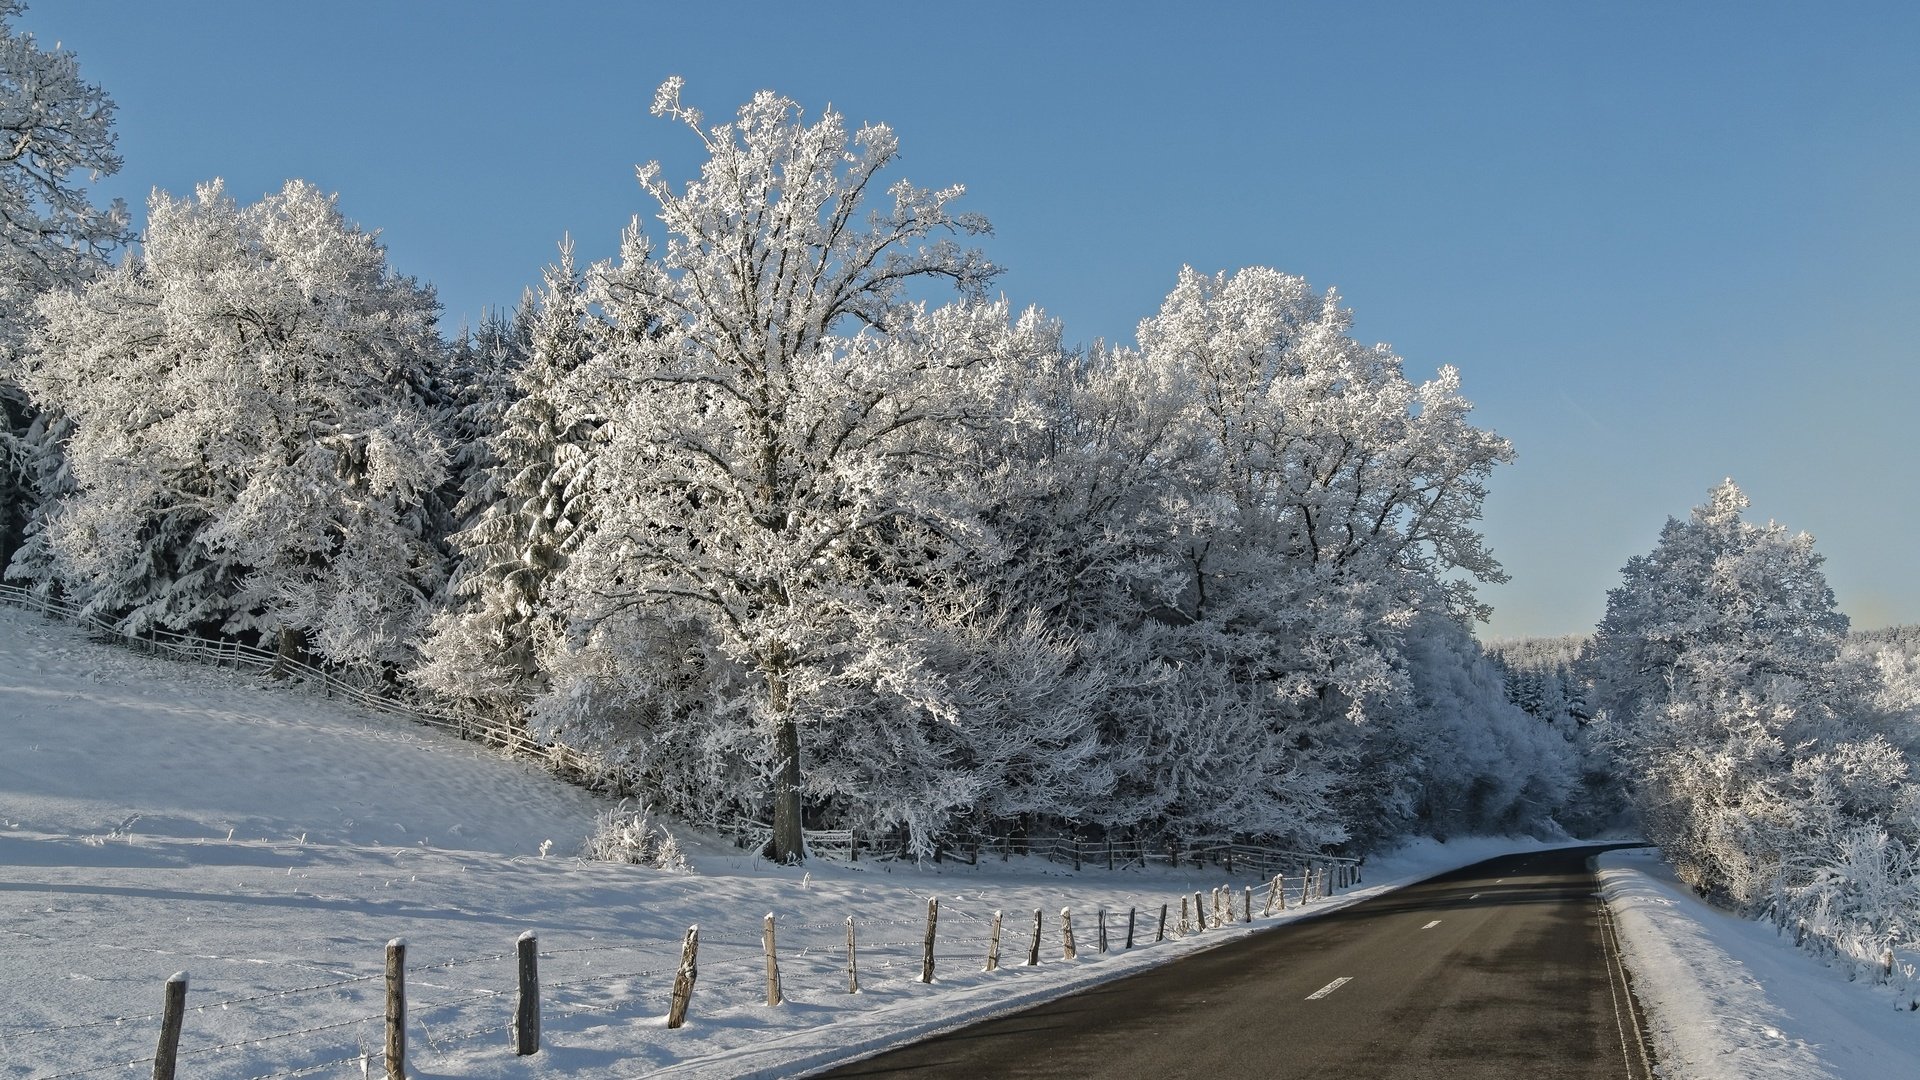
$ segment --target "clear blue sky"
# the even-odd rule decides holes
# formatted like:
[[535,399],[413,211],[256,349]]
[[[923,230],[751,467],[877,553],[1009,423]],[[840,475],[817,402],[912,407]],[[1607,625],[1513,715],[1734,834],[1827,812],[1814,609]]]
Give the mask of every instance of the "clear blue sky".
[[967,205],[993,219],[1005,293],[1063,318],[1071,340],[1129,340],[1187,264],[1209,271],[1266,263],[1338,289],[1356,312],[1360,337],[1393,343],[1418,378],[1447,362],[1460,368],[1480,421],[1515,441],[1520,461],[1496,475],[1484,527],[1513,582],[1486,591],[1498,612],[1485,637],[1588,631],[1622,565],[1729,474],[1750,493],[1755,515],[1815,533],[1842,606],[1861,627],[1920,621],[1920,496],[1912,421],[1920,370],[1920,5],[1909,3],[966,3],[296,3],[37,0],[21,21],[45,41],[62,40],[119,103],[124,171],[101,188],[140,209],[153,186],[179,193],[214,175],[251,200],[298,176],[340,193],[349,216],[383,233],[394,266],[438,286],[449,331],[517,298],[569,232],[586,259],[609,256],[629,215],[646,210],[632,167],[655,157],[681,180],[696,168],[689,135],[646,112],[663,77],[685,75],[688,100],[721,119],[761,87],[895,127],[905,143],[899,174],[924,185],[968,184]]

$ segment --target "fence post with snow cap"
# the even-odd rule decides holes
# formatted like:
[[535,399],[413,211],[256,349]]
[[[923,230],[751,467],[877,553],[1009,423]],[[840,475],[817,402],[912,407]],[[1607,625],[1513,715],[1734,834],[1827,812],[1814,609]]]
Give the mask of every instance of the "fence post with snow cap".
[[775,916],[770,911],[763,919],[763,950],[765,955],[767,1002],[769,1007],[781,1005],[783,1001],[777,958],[775,932]]
[[510,1027],[516,1056],[527,1056],[537,1053],[540,1047],[540,1019],[537,970],[537,936],[532,930],[521,933],[516,943],[518,996],[515,1013]]
[[1034,925],[1030,949],[1028,955],[1027,966],[1034,966],[1038,964],[1042,937],[1043,924],[1042,909],[1034,909]]
[[996,910],[993,915],[990,933],[989,950],[984,970],[991,972],[998,968],[999,952],[1002,924],[1002,911]]
[[681,964],[677,970],[671,998],[667,1024],[668,1029],[679,1029],[683,1024],[697,978],[697,961],[699,929],[697,924],[688,929],[684,940]]
[[155,1055],[152,1075],[155,1080],[174,1080],[179,1043],[184,1019],[185,1002],[188,985],[188,974],[183,971],[172,975],[165,983],[161,1029]]
[[1263,917],[1272,915],[1277,898],[1281,905],[1281,909],[1284,910],[1283,878],[1281,874],[1276,874],[1269,886],[1269,893],[1263,911]]
[[1063,908],[1061,914],[1063,953],[1064,959],[1073,960],[1077,958],[1077,952],[1072,929],[1070,909]]
[[396,937],[388,942],[386,949],[386,1024],[384,1056],[387,1080],[405,1080],[405,1027],[406,1011],[405,988],[405,966],[406,944],[403,938]]
[[851,915],[846,918],[847,944],[847,972],[848,984],[847,991],[850,995],[859,992],[857,973],[856,950],[855,921]]
[[929,897],[928,901],[922,972],[920,982],[932,983],[934,975],[934,951],[938,913],[938,897]]
[[1251,923],[1253,918],[1251,910],[1251,897],[1252,891],[1250,885],[1244,887],[1243,921]]

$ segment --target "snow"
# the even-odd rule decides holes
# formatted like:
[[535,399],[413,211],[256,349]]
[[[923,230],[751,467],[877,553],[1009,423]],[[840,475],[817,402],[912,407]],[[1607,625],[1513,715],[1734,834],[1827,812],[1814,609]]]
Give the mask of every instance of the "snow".
[[[1105,907],[1113,949],[1121,947],[1126,909],[1140,908],[1140,941],[1150,943],[1162,902],[1178,925],[1180,897],[1229,883],[1221,868],[1073,873],[1058,865],[1021,859],[966,864],[814,863],[803,869],[773,868],[710,836],[680,832],[695,869],[685,875],[570,858],[607,804],[538,770],[429,730],[225,671],[171,663],[88,642],[76,630],[7,608],[0,612],[0,916],[9,978],[0,985],[0,1076],[36,1078],[78,1071],[119,1072],[153,1052],[164,980],[184,968],[191,980],[182,1050],[182,1074],[258,1078],[319,1066],[309,1076],[359,1076],[363,1052],[378,1075],[385,941],[408,942],[409,1064],[413,1076],[616,1078],[647,1072],[706,1077],[793,1075],[1232,940],[1252,931],[1245,925],[1100,955],[1094,913]],[[1366,885],[1282,917],[1308,917],[1429,874],[1539,843],[1499,839],[1422,843],[1369,862]],[[508,1051],[515,939],[529,929],[540,935],[544,1050],[521,1060]],[[669,1032],[663,1020],[683,932],[701,925],[699,977],[686,1027]],[[776,913],[785,1005],[765,1006],[760,917]],[[918,983],[927,896],[941,899],[936,982]],[[861,993],[845,994],[845,919],[857,918]],[[981,971],[994,910],[1007,912],[999,972]],[[1057,915],[1073,909],[1080,960],[1062,961]],[[1023,966],[1036,907],[1047,913],[1041,965]]]
[[1743,919],[1709,906],[1675,878],[1653,848],[1603,853],[1599,860],[1603,892],[1614,913],[1626,961],[1648,1018],[1663,1075],[1681,1080],[1907,1080],[1920,1073],[1920,1014],[1910,1010],[1912,995],[1866,981],[1850,981],[1848,975],[1778,937],[1771,923]]
[[[1100,955],[1093,920],[1103,906],[1118,950],[1128,906],[1142,910],[1140,940],[1151,940],[1159,907],[1229,882],[1220,868],[1072,872],[1042,861],[924,864],[815,862],[803,870],[771,867],[710,836],[679,830],[695,870],[681,875],[570,858],[607,802],[532,767],[424,729],[228,672],[170,663],[87,642],[76,630],[4,608],[0,615],[0,928],[11,978],[0,986],[0,1075],[35,1078],[81,1070],[117,1072],[152,1052],[164,979],[184,967],[192,977],[183,1058],[201,1076],[358,1075],[363,1052],[378,1074],[384,941],[408,941],[413,1075],[483,1077],[780,1076],[843,1061],[1241,937],[1276,919]],[[1667,1077],[1907,1080],[1920,1060],[1920,1018],[1890,989],[1859,981],[1778,940],[1771,928],[1708,908],[1645,851],[1602,855],[1603,881]],[[1421,877],[1538,842],[1475,839],[1415,844],[1369,863],[1366,885],[1280,917],[1309,917]],[[529,929],[540,935],[544,1050],[516,1059],[507,1048],[515,938]],[[701,925],[700,976],[686,1028],[668,1032],[663,1015],[682,934]],[[765,1006],[759,919],[777,914],[785,1005]],[[941,898],[936,983],[920,985],[918,949],[929,895]],[[845,994],[845,918],[857,918],[861,993]],[[1006,911],[999,972],[982,972],[987,926],[995,909]],[[1057,913],[1074,910],[1080,960],[1061,960]],[[1035,908],[1047,913],[1041,965],[1023,966]]]

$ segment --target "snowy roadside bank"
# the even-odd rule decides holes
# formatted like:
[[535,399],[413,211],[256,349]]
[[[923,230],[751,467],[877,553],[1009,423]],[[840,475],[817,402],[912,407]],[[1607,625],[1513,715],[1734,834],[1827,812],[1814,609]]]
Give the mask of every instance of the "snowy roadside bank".
[[1610,851],[1597,857],[1602,892],[1613,912],[1626,962],[1650,1024],[1661,1075],[1671,1080],[1907,1080],[1920,1073],[1920,1017],[1883,987],[1849,981],[1846,974],[1778,939],[1771,925],[1737,917],[1709,906],[1678,881],[1652,848]]

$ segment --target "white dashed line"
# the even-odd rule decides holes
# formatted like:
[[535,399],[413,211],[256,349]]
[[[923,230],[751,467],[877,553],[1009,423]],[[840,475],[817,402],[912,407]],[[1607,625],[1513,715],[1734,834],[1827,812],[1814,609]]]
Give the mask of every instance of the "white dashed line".
[[1439,923],[1443,920],[1435,919],[1421,928],[1423,930],[1430,929],[1441,924]]
[[1306,1000],[1318,1000],[1324,998],[1351,980],[1351,977],[1341,977],[1336,979],[1307,997]]
[[1474,899],[1478,899],[1481,894],[1475,893],[1469,897],[1470,900]]

